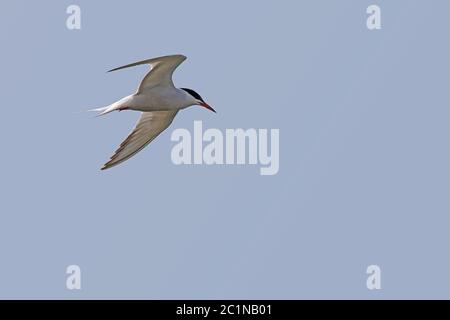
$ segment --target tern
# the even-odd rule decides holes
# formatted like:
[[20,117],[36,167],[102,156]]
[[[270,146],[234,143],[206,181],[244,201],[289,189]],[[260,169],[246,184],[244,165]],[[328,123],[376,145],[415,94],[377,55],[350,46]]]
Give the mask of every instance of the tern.
[[178,66],[187,58],[183,55],[170,55],[141,61],[122,66],[108,71],[109,72],[144,64],[150,65],[151,69],[144,77],[135,93],[125,97],[105,107],[89,110],[101,112],[98,115],[104,115],[113,111],[132,110],[141,112],[140,118],[132,131],[122,143],[111,157],[109,161],[104,164],[101,171],[115,166],[129,159],[140,151],[151,142],[163,131],[171,124],[178,111],[194,105],[199,105],[211,111],[216,112],[211,106],[207,104],[199,94],[192,89],[175,87],[172,78],[173,73]]

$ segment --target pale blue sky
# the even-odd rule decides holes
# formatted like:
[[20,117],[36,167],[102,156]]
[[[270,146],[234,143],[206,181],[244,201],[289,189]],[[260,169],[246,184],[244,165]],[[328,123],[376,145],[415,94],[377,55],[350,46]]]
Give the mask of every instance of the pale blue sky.
[[[2,43],[0,83],[2,107],[0,130],[2,141],[0,223],[0,298],[276,298],[449,298],[449,182],[450,174],[448,84],[450,47],[448,43],[448,1],[274,1],[204,1],[197,1],[41,1],[4,1],[0,15],[0,32]],[[107,74],[108,69],[142,59],[175,53],[185,54],[189,59],[175,72],[175,84],[197,90],[219,113],[215,114],[197,107],[181,112],[170,129],[136,157],[118,167],[102,173],[99,169],[133,126],[138,115],[128,111],[98,119],[77,111],[107,104],[134,91],[146,69],[138,68]],[[280,128],[280,170],[277,176],[260,176],[258,166],[174,166],[170,159],[170,133],[177,128],[192,128],[194,120],[201,120],[206,128]],[[65,268],[72,263],[82,267],[82,291],[76,292],[65,289]],[[366,7],[374,2],[382,8],[382,30],[369,32],[366,27]],[[365,270],[370,263],[382,267],[382,291],[367,291]],[[66,7],[75,2],[82,9],[82,30],[66,30]]]

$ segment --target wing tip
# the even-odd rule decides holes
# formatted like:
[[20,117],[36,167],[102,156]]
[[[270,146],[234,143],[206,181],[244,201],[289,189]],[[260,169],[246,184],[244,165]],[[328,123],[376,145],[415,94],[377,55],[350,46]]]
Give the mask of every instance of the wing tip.
[[133,63],[118,67],[106,71],[106,73],[108,73],[119,70],[124,69],[130,67],[136,66],[142,64],[151,64],[152,62],[153,61],[164,58],[176,57],[182,59],[182,61],[186,60],[187,58],[188,57],[182,54],[175,54],[173,55],[167,55],[155,58],[148,59]]
[[100,169],[102,171],[109,169],[113,167],[119,163],[114,163],[110,161],[109,161],[103,165]]
[[116,68],[111,69],[107,71],[105,72],[108,73],[119,70],[120,69],[122,68],[120,67],[118,67]]

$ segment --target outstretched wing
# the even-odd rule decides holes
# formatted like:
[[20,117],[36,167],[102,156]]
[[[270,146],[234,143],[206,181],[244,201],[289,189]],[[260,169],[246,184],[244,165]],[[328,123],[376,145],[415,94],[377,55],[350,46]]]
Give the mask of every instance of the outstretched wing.
[[184,55],[170,55],[141,61],[130,64],[113,69],[108,71],[109,72],[131,67],[144,64],[148,64],[151,65],[151,69],[145,76],[141,82],[137,92],[141,92],[145,89],[154,87],[158,85],[170,86],[174,86],[172,79],[172,75],[174,71],[186,58]]
[[141,116],[134,129],[122,143],[110,159],[101,169],[102,170],[108,169],[125,161],[137,153],[152,141],[171,124],[178,110],[173,111],[162,111],[142,112]]

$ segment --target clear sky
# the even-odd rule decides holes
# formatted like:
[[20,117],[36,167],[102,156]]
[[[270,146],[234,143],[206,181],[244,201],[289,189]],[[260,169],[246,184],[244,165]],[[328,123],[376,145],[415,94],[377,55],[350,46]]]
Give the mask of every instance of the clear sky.
[[[448,76],[450,72],[448,34],[449,1],[349,1],[81,1],[3,1],[0,16],[1,55],[0,180],[0,298],[180,298],[184,299],[241,298],[449,298],[449,185],[450,177]],[[215,114],[198,107],[180,112],[172,126],[140,154],[120,166],[104,172],[98,170],[132,128],[139,114],[131,112],[114,113],[99,119],[78,111],[106,105],[134,91],[146,70],[143,66],[107,74],[105,70],[138,60],[175,53],[189,56],[173,77],[176,85],[196,90],[219,112]],[[204,128],[275,128],[280,130],[280,167],[277,176],[261,176],[255,165],[174,165],[171,160],[171,132],[179,127],[193,130],[194,120],[202,120]],[[369,31],[366,26],[366,7],[378,3],[382,13],[382,30]],[[66,268],[74,263],[82,269],[82,290],[66,289]],[[375,264],[382,270],[382,290],[368,291],[366,267]],[[72,3],[81,7],[81,30],[66,29],[66,8]]]

